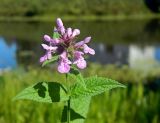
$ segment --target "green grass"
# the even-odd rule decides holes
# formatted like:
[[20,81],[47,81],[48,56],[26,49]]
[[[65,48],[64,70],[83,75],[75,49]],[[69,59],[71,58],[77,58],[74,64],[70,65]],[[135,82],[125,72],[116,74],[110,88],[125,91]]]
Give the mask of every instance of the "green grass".
[[[110,92],[107,92],[101,95],[94,97],[92,100],[86,123],[156,123],[160,122],[159,118],[160,114],[159,107],[160,109],[160,98],[159,91],[153,91],[146,88],[144,86],[141,82],[145,80],[150,80],[150,81],[158,76],[160,71],[156,70],[152,71],[144,76],[139,72],[131,70],[127,67],[117,68],[113,66],[103,66],[99,65],[91,64],[88,69],[83,72],[83,75],[88,76],[97,74],[101,76],[110,77],[126,84],[128,88],[124,89],[115,89]],[[3,73],[0,77],[0,123],[58,123],[61,113],[62,108],[62,104],[46,104],[28,101],[12,101],[12,98],[19,92],[26,87],[36,82],[41,81],[59,81],[63,82],[65,75],[60,75],[53,69],[48,69],[42,68],[44,69],[34,68],[29,68],[26,70],[21,69],[17,70]],[[133,84],[130,87],[130,81]]]

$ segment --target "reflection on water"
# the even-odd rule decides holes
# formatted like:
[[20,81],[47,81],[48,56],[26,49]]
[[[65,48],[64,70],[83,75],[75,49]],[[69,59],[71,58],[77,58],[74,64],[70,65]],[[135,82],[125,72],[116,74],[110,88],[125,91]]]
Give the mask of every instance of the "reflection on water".
[[129,63],[130,67],[135,68],[141,69],[143,68],[147,69],[155,67],[159,67],[160,63],[160,58],[159,60],[160,52],[160,47],[153,46],[149,46],[141,47],[135,45],[131,45],[129,49]]
[[128,64],[128,56],[129,46],[127,45],[117,45],[119,44],[111,45],[107,45],[102,43],[96,44],[98,43],[92,45],[94,46],[92,46],[96,51],[96,53],[94,57],[93,55],[90,59],[91,61],[98,62],[102,64],[114,64],[119,65]]
[[155,58],[158,59],[156,60],[160,62],[160,47],[156,47],[155,50]]
[[[155,67],[159,67],[160,61],[160,25],[159,20],[154,20],[148,21],[124,21],[100,22],[102,23],[96,22],[90,22],[92,23],[86,22],[84,23],[80,22],[75,24],[73,23],[66,23],[74,27],[80,27],[82,34],[80,38],[84,37],[88,35],[92,35],[93,39],[91,46],[96,50],[96,55],[89,58],[90,61],[97,62],[103,64],[115,64],[119,66],[126,64],[133,68],[147,69]],[[50,34],[52,31],[52,23],[13,23],[0,23],[0,35],[4,37],[0,39],[0,69],[11,67],[9,68],[15,68],[18,62],[21,65],[39,65],[38,61],[41,54],[43,54],[41,50],[40,43],[42,42],[42,38],[45,33]],[[17,45],[14,43],[8,43],[8,40],[15,38],[16,36]],[[7,42],[3,39],[6,38]],[[8,30],[8,26],[10,27]]]
[[[103,64],[115,64],[119,66],[124,65],[124,64],[128,65],[132,68],[145,69],[149,69],[155,67],[159,67],[160,63],[160,47],[156,46],[151,46],[145,45],[147,46],[131,45],[108,45],[101,43],[93,43],[92,46],[96,51],[96,55],[89,58],[89,60],[93,62],[97,62]],[[32,46],[29,49],[22,46],[18,46],[22,48],[16,54],[17,46],[14,42],[10,45],[7,44],[3,38],[0,38],[0,67],[1,69],[8,68],[15,68],[17,65],[17,61],[21,64],[25,64],[29,65],[34,64],[34,65],[38,64],[39,59],[38,59],[42,53],[39,52],[40,48],[40,44],[38,43],[37,43],[33,45],[29,45],[27,46]],[[17,54],[17,59],[16,60],[16,57]]]
[[102,44],[97,44],[92,46],[95,47],[96,51],[96,57],[91,57],[91,61],[99,62],[103,64],[112,64],[121,65],[126,64],[130,66],[131,68],[142,69],[148,69],[153,68],[160,67],[160,47],[156,46],[151,46],[145,45],[147,46],[131,45],[117,45],[109,46]]
[[16,53],[17,47],[15,43],[9,44],[11,45],[7,44],[7,42],[3,39],[5,38],[0,37],[0,69],[3,69],[8,68],[6,69],[15,68],[17,66],[16,55]]

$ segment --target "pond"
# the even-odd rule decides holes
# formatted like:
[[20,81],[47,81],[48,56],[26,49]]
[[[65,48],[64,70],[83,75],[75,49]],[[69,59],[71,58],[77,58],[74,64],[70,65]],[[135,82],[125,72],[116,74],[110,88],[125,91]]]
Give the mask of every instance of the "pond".
[[[148,69],[160,66],[160,20],[156,19],[151,20],[130,20],[116,21],[94,22],[66,22],[66,27],[79,28],[81,31],[81,35],[78,40],[83,40],[84,37],[88,36],[92,36],[91,46],[96,50],[96,55],[89,58],[90,61],[99,63],[104,64],[114,64],[118,66],[127,65],[132,68],[144,69]],[[19,66],[32,65],[39,65],[39,58],[43,53],[41,49],[41,45],[40,45],[43,41],[43,35],[46,34],[51,35],[54,27],[55,22],[0,22],[0,69],[6,69],[15,68]]]

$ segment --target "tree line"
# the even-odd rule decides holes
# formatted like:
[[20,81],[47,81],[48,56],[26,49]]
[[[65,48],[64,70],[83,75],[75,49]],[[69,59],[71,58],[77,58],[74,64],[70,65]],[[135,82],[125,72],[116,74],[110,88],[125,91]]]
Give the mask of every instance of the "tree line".
[[143,0],[122,0],[124,1],[118,0],[15,0],[0,0],[0,16],[27,16],[44,15],[48,15],[52,14],[53,15],[60,15],[58,14],[65,15],[91,15],[119,15],[121,14],[126,15],[144,13],[148,13],[149,11],[145,5]]

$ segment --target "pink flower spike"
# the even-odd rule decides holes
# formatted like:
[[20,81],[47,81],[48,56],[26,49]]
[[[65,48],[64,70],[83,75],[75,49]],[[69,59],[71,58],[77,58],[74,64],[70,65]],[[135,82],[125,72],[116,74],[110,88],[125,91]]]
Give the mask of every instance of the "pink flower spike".
[[90,47],[89,47],[88,43],[91,41],[91,37],[90,36],[86,37],[82,40],[78,42],[76,40],[80,33],[80,30],[78,29],[73,29],[69,27],[65,28],[65,27],[61,18],[57,18],[56,21],[56,25],[54,28],[53,32],[53,37],[51,37],[48,35],[44,35],[44,41],[47,41],[43,44],[41,44],[44,50],[45,50],[45,54],[40,58],[40,62],[48,61],[50,59],[55,58],[52,56],[57,55],[58,57],[58,64],[57,68],[58,72],[63,73],[67,73],[70,71],[71,67],[71,65],[75,64],[75,65],[78,69],[82,69],[86,68],[87,64],[87,62],[84,57],[84,56],[89,54],[93,55],[95,54],[95,50]]
[[50,36],[46,35],[44,35],[44,40],[48,42],[50,42],[51,39]]
[[71,37],[73,38],[74,37],[80,34],[80,30],[78,29],[74,29]]
[[86,53],[88,53],[92,55],[96,54],[95,53],[95,52],[92,48],[88,47],[85,43],[84,45],[84,53],[88,54]]

